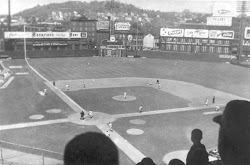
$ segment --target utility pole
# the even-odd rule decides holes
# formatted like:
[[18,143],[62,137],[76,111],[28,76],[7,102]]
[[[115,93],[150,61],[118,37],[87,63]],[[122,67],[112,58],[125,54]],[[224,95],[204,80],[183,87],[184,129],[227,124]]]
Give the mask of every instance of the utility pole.
[[10,0],[8,0],[8,31],[11,31],[11,17],[10,4]]

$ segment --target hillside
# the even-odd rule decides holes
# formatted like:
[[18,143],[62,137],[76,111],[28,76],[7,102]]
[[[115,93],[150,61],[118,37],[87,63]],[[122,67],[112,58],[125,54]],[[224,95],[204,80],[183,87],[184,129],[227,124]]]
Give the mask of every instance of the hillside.
[[137,7],[131,4],[127,4],[114,1],[114,3],[110,3],[110,1],[92,1],[88,3],[79,1],[70,1],[63,3],[53,3],[46,5],[38,5],[34,7],[15,14],[16,16],[20,16],[28,20],[38,21],[48,21],[55,20],[68,21],[73,18],[77,16],[85,16],[91,19],[103,20],[107,20],[107,16],[110,15],[111,9],[112,8],[117,21],[129,21],[136,22],[138,15],[138,19],[140,22],[139,26],[143,26],[146,33],[150,33],[154,35],[159,35],[159,28],[164,27],[173,27],[176,23],[188,21],[193,20],[196,22],[205,22],[206,18],[209,14],[192,13],[188,10],[184,10],[184,11],[180,13],[176,12],[165,12],[150,10],[145,10]]

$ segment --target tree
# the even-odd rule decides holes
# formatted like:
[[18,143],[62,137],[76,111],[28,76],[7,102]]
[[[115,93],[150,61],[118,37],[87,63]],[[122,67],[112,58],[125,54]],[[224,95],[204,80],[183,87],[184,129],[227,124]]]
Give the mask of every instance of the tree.
[[188,19],[192,18],[192,14],[190,10],[188,9],[184,9],[182,12],[182,13],[184,17],[184,18]]

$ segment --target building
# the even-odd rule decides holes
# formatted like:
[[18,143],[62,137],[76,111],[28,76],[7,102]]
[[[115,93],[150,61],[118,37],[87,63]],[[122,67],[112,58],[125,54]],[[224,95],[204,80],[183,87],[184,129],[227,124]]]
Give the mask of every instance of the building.
[[4,32],[8,30],[8,28],[7,24],[5,24],[2,22],[0,22],[0,51],[4,51],[4,46],[5,48],[4,43]]
[[239,50],[239,42],[240,38],[239,31],[239,18],[232,18],[232,26],[209,26],[205,24],[182,24],[177,28],[162,28],[160,38],[160,49],[163,51],[186,52],[193,53],[201,53],[224,54],[236,54]]
[[155,40],[154,36],[153,36],[150,34],[146,35],[143,39],[143,48],[149,48],[150,49],[155,47]]
[[76,47],[80,47],[81,46],[85,49],[91,49],[96,48],[97,42],[97,20],[90,20],[85,17],[82,17],[78,18],[71,20],[70,25],[69,24],[70,31],[75,32],[85,32],[87,33],[87,37],[86,39],[82,39],[79,44],[76,44]]

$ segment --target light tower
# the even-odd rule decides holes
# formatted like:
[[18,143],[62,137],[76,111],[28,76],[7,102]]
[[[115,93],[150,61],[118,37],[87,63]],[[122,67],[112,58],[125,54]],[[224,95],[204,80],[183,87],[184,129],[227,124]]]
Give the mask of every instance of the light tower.
[[8,0],[8,31],[11,31],[11,15],[10,4],[10,0]]

